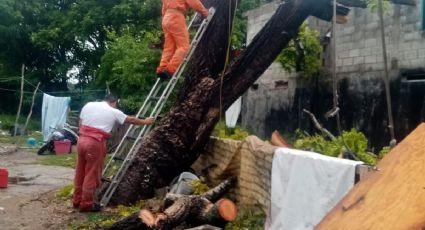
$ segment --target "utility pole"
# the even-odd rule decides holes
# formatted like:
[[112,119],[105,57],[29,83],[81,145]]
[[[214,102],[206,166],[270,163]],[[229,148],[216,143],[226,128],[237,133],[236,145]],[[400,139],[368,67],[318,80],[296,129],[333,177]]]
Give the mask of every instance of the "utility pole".
[[397,142],[395,138],[394,129],[394,124],[392,112],[391,97],[390,90],[389,77],[387,59],[387,54],[385,36],[385,31],[383,17],[383,5],[382,0],[378,0],[378,9],[380,25],[380,28],[382,44],[383,59],[384,65],[384,80],[386,97],[388,117],[389,124],[388,127],[390,132],[391,140],[389,145],[392,149],[396,144]]

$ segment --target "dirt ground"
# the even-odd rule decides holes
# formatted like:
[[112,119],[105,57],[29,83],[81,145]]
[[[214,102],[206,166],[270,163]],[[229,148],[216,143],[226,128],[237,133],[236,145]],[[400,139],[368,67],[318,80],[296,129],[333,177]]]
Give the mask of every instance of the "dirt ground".
[[74,170],[70,168],[55,166],[47,166],[34,163],[37,159],[44,156],[38,156],[35,152],[30,150],[26,151],[21,150],[8,155],[0,154],[0,168],[6,168],[9,172],[9,178],[12,178],[7,189],[0,189],[0,229],[4,230],[25,229],[67,229],[68,223],[84,218],[84,215],[74,211],[70,202],[60,201],[55,197],[55,192],[60,188],[71,183],[73,178]]

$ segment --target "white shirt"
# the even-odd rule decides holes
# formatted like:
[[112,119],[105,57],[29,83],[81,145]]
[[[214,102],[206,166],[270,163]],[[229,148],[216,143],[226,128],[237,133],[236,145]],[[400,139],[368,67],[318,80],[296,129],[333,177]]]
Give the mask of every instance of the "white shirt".
[[127,116],[126,114],[119,110],[114,108],[109,105],[104,101],[100,102],[90,102],[85,105],[82,109],[80,114],[80,118],[83,125],[102,130],[108,133],[110,133],[115,123],[123,124]]

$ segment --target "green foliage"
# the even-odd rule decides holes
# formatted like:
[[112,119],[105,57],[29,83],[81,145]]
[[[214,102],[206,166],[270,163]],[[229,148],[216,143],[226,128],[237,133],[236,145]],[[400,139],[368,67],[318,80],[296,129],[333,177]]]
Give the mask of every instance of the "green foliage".
[[77,154],[73,153],[65,155],[50,155],[42,156],[39,158],[38,158],[36,162],[37,164],[46,165],[61,166],[66,167],[75,168],[76,164],[76,160]]
[[[379,0],[367,0],[367,4],[369,9],[373,12],[378,12],[379,8]],[[386,14],[388,14],[391,6],[390,7],[390,2],[386,0],[382,0],[383,12]]]
[[342,146],[340,146],[338,142],[334,141],[328,141],[324,139],[324,137],[317,135],[313,135],[315,136],[306,136],[302,137],[299,139],[297,139],[294,145],[295,148],[309,151],[313,151],[319,153],[329,156],[337,157],[340,153]]
[[141,207],[145,204],[146,201],[141,200],[130,206],[119,205],[115,208],[101,213],[90,214],[85,221],[80,222],[71,224],[68,229],[73,230],[85,230],[105,228],[111,225],[120,219],[127,217],[134,213],[139,211]]
[[74,188],[73,184],[71,184],[63,187],[56,192],[55,195],[56,198],[62,200],[62,201],[69,200],[71,199],[74,191]]
[[213,131],[213,136],[217,136],[217,137],[225,139],[242,140],[249,136],[250,134],[245,130],[238,126],[237,126],[234,128],[228,128],[225,123],[226,122],[221,121],[219,122],[218,122]]
[[158,42],[159,38],[159,31],[149,32],[143,31],[134,36],[128,31],[125,34],[120,36],[113,32],[108,33],[108,37],[112,40],[108,43],[108,49],[102,59],[97,78],[97,85],[102,86],[109,85],[110,89],[125,99],[120,104],[129,111],[137,111],[143,101],[144,97],[150,90],[156,78],[156,67],[160,57],[160,52],[148,48],[149,44]]
[[93,213],[88,215],[87,220],[83,221],[79,221],[71,224],[68,228],[68,230],[81,230],[102,229],[107,227],[111,225],[118,220],[114,215],[106,213]]
[[277,60],[282,66],[286,71],[290,72],[297,71],[295,72],[303,71],[307,75],[311,75],[318,72],[321,66],[321,61],[320,57],[322,48],[321,48],[319,40],[319,32],[314,30],[309,29],[309,28],[305,22],[300,28],[297,36],[289,42],[288,47],[282,50],[282,51],[277,58]]
[[383,159],[391,150],[392,149],[388,146],[386,146],[382,148],[378,155],[379,160],[380,159]]
[[140,211],[141,207],[143,207],[146,201],[145,200],[141,200],[130,206],[118,205],[116,210],[119,217],[122,218],[127,217],[136,212]]
[[[3,130],[8,130],[13,127],[16,119],[16,113],[15,115],[9,114],[0,114],[0,129]],[[41,126],[40,121],[34,120],[35,119],[30,119],[27,129],[30,130],[40,130]],[[20,124],[25,124],[26,118],[26,116],[23,116],[22,113],[18,122]]]
[[368,141],[363,133],[360,132],[355,129],[351,129],[350,131],[344,131],[342,135],[343,138],[339,136],[334,140],[326,140],[321,136],[317,135],[311,136],[302,136],[295,142],[294,147],[300,149],[317,152],[326,155],[335,157],[339,156],[342,152],[346,150],[346,146],[353,152],[356,154],[357,158],[367,164],[373,165],[377,163],[377,156],[367,151]]
[[193,195],[200,195],[208,191],[209,189],[208,185],[206,184],[205,179],[201,177],[199,180],[194,180],[190,182],[191,184],[191,185],[194,189]]
[[229,223],[225,226],[225,230],[260,230],[264,229],[265,216],[264,212],[263,212],[257,208],[253,207],[238,207],[238,216],[235,221]]

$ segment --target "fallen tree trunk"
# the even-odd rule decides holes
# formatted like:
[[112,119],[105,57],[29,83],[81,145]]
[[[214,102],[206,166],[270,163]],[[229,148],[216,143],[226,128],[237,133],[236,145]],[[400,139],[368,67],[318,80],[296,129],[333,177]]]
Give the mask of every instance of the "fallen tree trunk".
[[[235,0],[226,1],[212,0],[205,5],[216,7],[216,14],[193,56],[184,74],[185,80],[178,99],[170,111],[142,141],[140,149],[112,199],[112,203],[130,203],[153,196],[155,187],[161,187],[165,185],[174,177],[189,167],[197,158],[207,142],[215,124],[219,120],[221,99],[224,111],[254,83],[275,59],[281,51],[297,33],[298,29],[307,17],[311,15],[318,15],[329,19],[330,6],[330,0],[294,0],[281,4],[274,15],[252,41],[248,47],[226,72],[223,77],[223,85],[221,86],[221,73],[224,67],[224,63],[228,41],[229,12],[233,12]],[[222,87],[222,97],[219,96]]]
[[139,213],[135,213],[111,226],[108,230],[115,230],[122,229],[126,230],[137,229],[172,229],[184,222],[190,225],[198,226],[204,224],[210,224],[216,226],[224,226],[224,224],[235,219],[237,213],[235,204],[231,201],[227,199],[219,199],[235,185],[236,179],[232,178],[221,183],[221,184],[201,195],[186,195],[168,194],[164,201],[164,211],[160,213],[154,213],[147,209],[142,209]]

